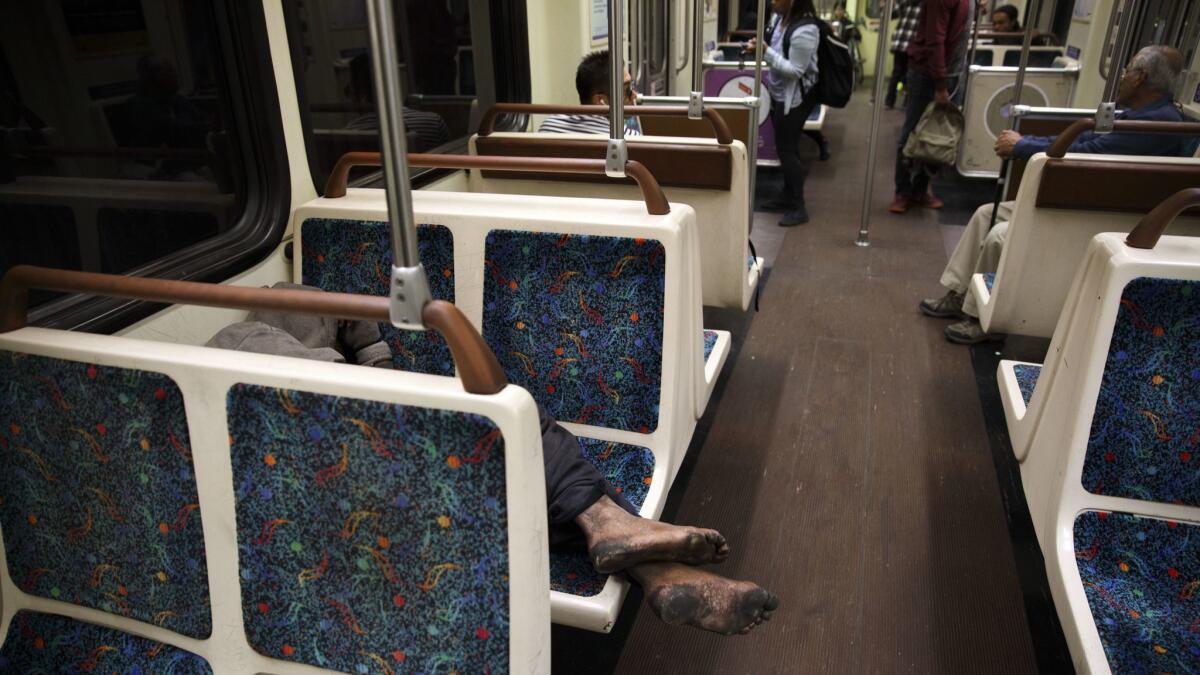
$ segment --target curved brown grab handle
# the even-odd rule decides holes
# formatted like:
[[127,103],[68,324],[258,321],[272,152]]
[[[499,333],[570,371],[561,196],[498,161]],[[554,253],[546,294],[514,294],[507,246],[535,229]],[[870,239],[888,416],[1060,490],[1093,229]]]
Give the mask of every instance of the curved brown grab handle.
[[[1126,120],[1119,120],[1114,123],[1114,131],[1125,133],[1148,133],[1200,135],[1200,123]],[[1070,146],[1085,132],[1095,128],[1095,120],[1091,118],[1077,120],[1055,138],[1054,142],[1047,151],[1048,158],[1060,158],[1064,157]]]
[[1126,244],[1132,248],[1145,249],[1153,249],[1168,226],[1184,211],[1194,207],[1200,207],[1200,187],[1183,189],[1169,197],[1143,217],[1127,237]]
[[[590,174],[605,175],[605,160],[599,159],[513,157],[441,154],[408,154],[408,166],[426,168],[471,169],[509,171]],[[345,196],[349,170],[355,166],[381,166],[381,157],[379,152],[348,152],[341,157],[331,172],[326,184],[324,198],[339,198]],[[626,175],[636,181],[641,189],[648,213],[652,215],[664,215],[670,212],[668,203],[657,181],[645,166],[631,159],[625,166]]]
[[[275,289],[159,279],[52,269],[19,264],[10,269],[0,281],[0,334],[27,326],[28,291],[32,289],[79,293],[171,303],[250,310],[266,310],[333,317],[352,320],[389,321],[388,298],[382,297],[293,289]],[[455,306],[447,302],[434,300],[424,307],[422,317],[426,325],[439,330],[449,345],[465,390],[470,393],[488,395],[502,390],[507,382],[495,356],[479,334]]]
[[463,382],[464,389],[470,393],[479,394],[493,394],[502,390],[509,383],[494,353],[462,312],[452,303],[442,300],[433,300],[425,304],[422,310],[422,319],[427,327],[438,330],[450,348],[457,371]]
[[[478,135],[487,136],[493,133],[496,115],[504,113],[553,114],[583,114],[608,116],[610,107],[597,105],[572,105],[509,103],[496,103],[488,110],[481,120]],[[644,106],[634,105],[624,107],[624,115],[629,116],[686,117],[689,109],[681,106]],[[733,136],[726,122],[715,109],[705,107],[703,111],[704,116],[711,126],[718,143],[725,145],[732,143]]]

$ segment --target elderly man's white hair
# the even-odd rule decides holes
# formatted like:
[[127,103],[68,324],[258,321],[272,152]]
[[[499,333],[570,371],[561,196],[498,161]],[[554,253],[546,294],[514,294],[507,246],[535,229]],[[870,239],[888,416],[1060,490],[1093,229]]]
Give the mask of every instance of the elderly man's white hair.
[[1129,64],[1129,68],[1143,72],[1146,76],[1145,86],[1163,93],[1172,94],[1177,91],[1182,70],[1183,61],[1182,56],[1178,51],[1171,47],[1163,45],[1152,45],[1142,49],[1134,56]]

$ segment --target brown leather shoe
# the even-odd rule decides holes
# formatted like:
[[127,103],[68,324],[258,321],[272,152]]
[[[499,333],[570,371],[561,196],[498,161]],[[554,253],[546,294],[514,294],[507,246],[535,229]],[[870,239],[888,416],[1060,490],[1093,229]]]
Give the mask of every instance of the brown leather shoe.
[[889,212],[896,214],[905,214],[912,204],[912,198],[908,195],[896,194],[889,206]]
[[945,203],[931,192],[927,192],[920,195],[916,195],[912,198],[912,202],[920,206],[931,209],[942,209]]

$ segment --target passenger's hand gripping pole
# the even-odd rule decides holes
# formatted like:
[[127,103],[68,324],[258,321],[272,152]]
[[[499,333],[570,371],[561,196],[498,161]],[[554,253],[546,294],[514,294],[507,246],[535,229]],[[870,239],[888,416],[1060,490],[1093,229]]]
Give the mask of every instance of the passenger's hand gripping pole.
[[418,256],[408,168],[405,159],[407,153],[402,112],[403,95],[400,87],[394,17],[391,0],[368,0],[368,27],[380,132],[393,257],[390,279],[389,317],[392,324],[402,329],[424,329],[423,308],[431,299],[427,278]]

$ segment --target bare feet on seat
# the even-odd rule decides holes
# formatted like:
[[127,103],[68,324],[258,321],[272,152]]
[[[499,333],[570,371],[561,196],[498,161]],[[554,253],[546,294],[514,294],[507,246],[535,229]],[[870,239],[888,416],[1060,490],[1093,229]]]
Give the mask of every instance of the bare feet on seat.
[[648,602],[655,613],[664,622],[675,625],[688,625],[726,635],[747,634],[756,626],[770,619],[779,604],[776,596],[751,582],[730,580],[700,569],[673,563],[648,563],[630,568],[629,572],[643,588]]
[[674,562],[692,565],[721,562],[729,555],[729,547],[724,537],[715,530],[675,525],[632,516],[605,495],[575,519],[585,534],[590,558],[596,570],[602,573],[612,573],[646,562]]

